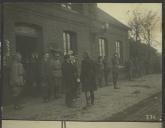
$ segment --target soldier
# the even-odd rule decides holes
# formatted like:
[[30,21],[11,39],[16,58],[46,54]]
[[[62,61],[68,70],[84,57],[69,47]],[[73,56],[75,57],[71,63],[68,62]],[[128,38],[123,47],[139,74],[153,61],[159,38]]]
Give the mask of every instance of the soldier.
[[[75,67],[76,65],[77,72],[76,76],[78,77],[76,78],[79,78],[79,69],[78,71],[79,67],[78,68],[79,64],[78,57],[77,56],[73,54],[73,51],[69,51],[70,61]],[[73,91],[74,97],[75,99],[79,97],[79,96],[78,92],[79,94],[78,90],[79,92],[80,83],[79,79],[77,79],[77,82],[75,83],[77,83]]]
[[75,65],[71,63],[70,57],[69,55],[65,55],[64,60],[64,64],[63,62],[62,69],[63,81],[65,88],[65,102],[68,107],[72,107],[73,104],[74,94],[73,92],[75,88],[77,85],[76,86],[77,73],[77,69]]
[[60,54],[61,53],[57,52],[55,54],[55,61],[54,65],[55,63],[54,68],[55,82],[55,95],[58,99],[59,98],[62,88],[62,64],[60,58]]
[[50,62],[51,74],[50,72],[51,78],[50,77],[51,81],[50,79],[51,89],[51,98],[59,98],[60,89],[61,87],[62,71],[62,65],[60,59],[59,60],[60,55],[57,51],[52,49],[51,52]]
[[22,63],[21,62],[22,58],[20,54],[18,53],[16,53],[15,57],[14,55],[14,59],[11,69],[11,84],[10,84],[12,88],[13,99],[14,105],[14,109],[19,109],[21,108],[20,103],[21,92],[22,92],[25,81],[24,83],[24,68]]
[[9,99],[9,97],[8,97],[10,93],[9,90],[11,91],[10,84],[10,75],[11,77],[10,73],[11,71],[11,67],[12,57],[10,51],[10,42],[8,40],[4,40],[3,53],[3,57],[0,59],[3,59],[2,63],[3,69],[4,70],[0,70],[3,71],[3,77],[0,78],[3,78],[3,85],[5,85],[3,89],[3,93],[4,91],[3,95],[4,101],[8,101]]
[[114,55],[112,59],[112,73],[113,81],[114,89],[119,89],[119,87],[117,83],[118,79],[118,76],[119,72],[118,74],[119,70],[119,58],[117,53],[114,53]]
[[133,72],[133,63],[131,59],[129,59],[127,63],[128,76],[128,79],[131,80],[132,80]]
[[[96,90],[96,71],[94,62],[92,61],[88,55],[89,54],[85,52],[84,54],[84,58],[81,63],[81,75],[80,79],[81,77],[82,89],[85,94],[86,102],[87,107],[89,104],[93,104],[92,105],[94,104],[94,90]],[[89,91],[90,95],[88,97],[88,93]],[[90,103],[89,103],[89,99],[90,101]]]
[[105,56],[103,61],[104,67],[104,75],[105,85],[108,86],[108,80],[110,69],[107,56]]
[[50,73],[51,68],[50,70],[49,59],[49,53],[45,53],[43,57],[42,66],[42,72],[41,79],[42,77],[41,81],[42,79],[42,85],[41,83],[42,87],[42,94],[44,102],[48,102],[50,99],[50,75],[49,77]]
[[[36,52],[34,52],[31,57],[31,74],[30,75],[32,76],[28,76],[31,78],[32,88],[32,95],[34,96],[38,96],[39,95],[40,85],[40,61],[39,54]],[[37,92],[35,91],[38,90]]]
[[97,83],[99,87],[102,87],[103,83],[104,73],[104,65],[102,56],[100,56],[98,57],[97,68]]

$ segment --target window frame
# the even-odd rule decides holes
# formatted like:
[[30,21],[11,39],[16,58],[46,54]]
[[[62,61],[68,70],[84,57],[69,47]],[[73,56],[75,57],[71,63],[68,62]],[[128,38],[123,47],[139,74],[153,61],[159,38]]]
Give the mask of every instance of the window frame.
[[72,3],[62,3],[61,6],[62,7],[67,9],[72,10]]
[[122,51],[123,47],[122,42],[118,40],[115,42],[115,52],[117,53],[120,60],[120,63],[122,63],[123,55],[123,49]]
[[[65,55],[69,53],[69,51],[73,51],[74,54],[78,53],[77,52],[77,36],[75,32],[67,31],[63,31],[63,45],[64,55]],[[74,41],[72,40],[75,39]]]
[[98,45],[99,49],[99,56],[105,57],[107,53],[106,52],[106,39],[102,37],[101,36],[98,40],[99,47]]

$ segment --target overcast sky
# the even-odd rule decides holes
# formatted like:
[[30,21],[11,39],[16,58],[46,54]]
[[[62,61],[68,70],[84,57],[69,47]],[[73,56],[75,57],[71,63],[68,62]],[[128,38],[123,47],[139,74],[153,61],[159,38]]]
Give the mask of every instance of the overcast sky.
[[145,12],[147,10],[151,10],[157,13],[158,17],[160,17],[160,22],[158,22],[155,30],[153,34],[154,35],[154,39],[160,43],[158,44],[154,44],[153,46],[160,52],[161,52],[162,46],[162,21],[161,23],[162,19],[162,4],[160,3],[98,3],[98,7],[100,8],[111,15],[112,16],[117,19],[121,22],[126,25],[128,25],[129,16],[128,15],[128,11],[130,11],[130,12],[135,9],[138,9]]
[[[126,122],[95,122],[67,122],[66,124],[67,128],[162,128],[161,125],[161,123],[151,123],[153,122],[147,123],[136,123]],[[2,128],[61,128],[61,122],[51,121],[2,121]]]

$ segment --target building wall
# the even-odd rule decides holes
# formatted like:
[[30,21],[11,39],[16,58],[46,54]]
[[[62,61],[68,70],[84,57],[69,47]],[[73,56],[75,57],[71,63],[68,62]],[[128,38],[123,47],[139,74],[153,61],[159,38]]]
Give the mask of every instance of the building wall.
[[[119,27],[114,26],[110,26],[109,31],[102,33],[101,30],[101,26],[103,23],[99,21],[92,21],[93,17],[90,16],[90,12],[87,11],[80,15],[79,13],[74,12],[70,12],[64,9],[59,11],[58,7],[47,5],[48,6],[42,5],[40,5],[36,7],[35,5],[21,5],[21,6],[17,4],[18,5],[7,5],[5,6],[4,23],[4,38],[10,40],[12,47],[12,51],[14,54],[15,50],[15,35],[14,31],[15,23],[24,23],[33,24],[37,26],[41,27],[42,33],[40,39],[41,37],[41,43],[43,43],[44,49],[44,51],[46,51],[50,43],[54,43],[57,49],[62,49],[63,51],[63,39],[62,35],[63,31],[72,31],[77,33],[78,52],[80,57],[82,57],[82,53],[85,51],[89,52],[91,56],[96,58],[98,55],[98,39],[99,37],[103,37],[107,40],[108,48],[108,57],[111,58],[115,50],[115,43],[118,39],[119,40],[123,43],[123,58],[124,62],[129,58],[128,43],[128,35],[127,30],[124,29]],[[87,5],[89,6],[83,6],[87,8],[86,9],[91,6]]]
[[129,56],[129,50],[128,35],[128,31],[122,28],[111,25],[110,25],[108,30],[106,31],[104,31],[100,30],[101,26],[102,26],[102,22],[93,22],[94,26],[92,27],[94,27],[93,32],[94,33],[96,37],[95,38],[95,49],[94,47],[95,51],[94,52],[95,56],[97,56],[99,52],[98,51],[98,39],[101,37],[105,38],[108,45],[108,55],[107,55],[109,59],[111,59],[115,51],[115,43],[116,41],[120,41],[122,43],[123,53],[122,51],[123,60],[123,64],[128,60]]

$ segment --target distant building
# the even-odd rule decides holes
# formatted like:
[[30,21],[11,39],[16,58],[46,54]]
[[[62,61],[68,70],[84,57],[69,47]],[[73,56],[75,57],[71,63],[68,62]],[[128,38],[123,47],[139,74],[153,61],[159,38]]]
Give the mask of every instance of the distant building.
[[106,56],[110,59],[115,51],[120,55],[121,64],[125,63],[129,57],[128,27],[121,23],[117,20],[97,7],[97,4],[77,4],[65,3],[61,4],[45,3],[15,3],[9,4],[4,4],[4,39],[9,40],[11,45],[11,53],[20,52],[24,58],[28,60],[32,53],[42,53],[48,50],[49,47],[53,47],[62,51],[63,55],[64,54],[71,50],[81,58],[83,52],[87,52],[95,59],[99,56]]

